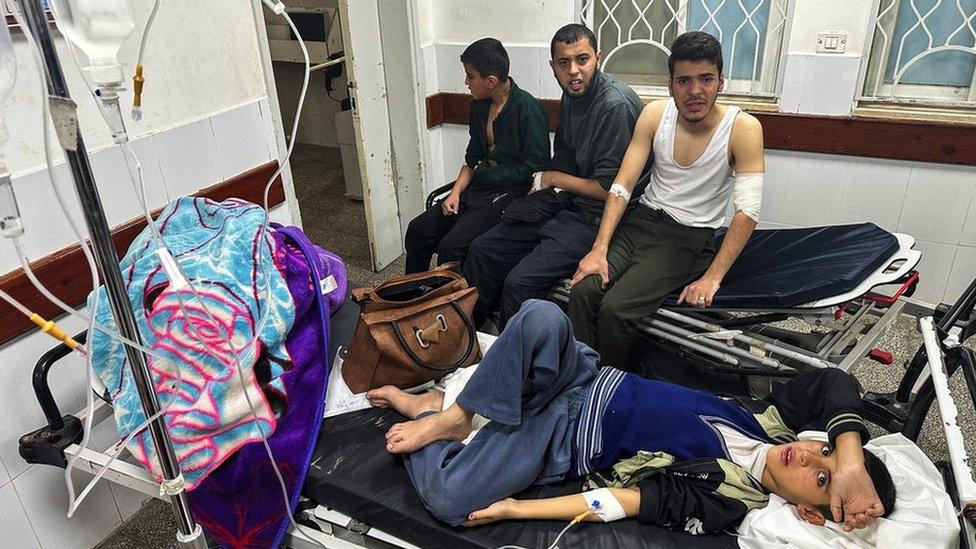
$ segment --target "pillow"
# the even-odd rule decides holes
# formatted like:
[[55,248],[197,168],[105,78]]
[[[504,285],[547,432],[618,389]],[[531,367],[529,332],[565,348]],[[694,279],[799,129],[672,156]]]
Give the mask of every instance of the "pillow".
[[[872,451],[888,466],[896,487],[896,503],[894,511],[886,518],[879,518],[874,525],[848,533],[843,532],[842,525],[829,521],[822,527],[809,524],[799,519],[794,506],[774,494],[765,508],[753,510],[745,518],[738,529],[738,545],[743,548],[805,548],[842,547],[847,548],[880,547],[918,548],[957,547],[959,538],[959,525],[949,495],[945,492],[940,474],[933,464],[915,444],[901,434],[891,434],[872,439],[865,447]],[[826,440],[826,433],[805,432],[800,434],[800,439]]]

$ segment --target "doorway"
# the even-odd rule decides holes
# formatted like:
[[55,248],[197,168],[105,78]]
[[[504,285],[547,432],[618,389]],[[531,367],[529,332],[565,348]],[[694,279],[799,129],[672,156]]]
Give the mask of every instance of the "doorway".
[[[289,15],[305,40],[312,66],[333,63],[311,74],[291,164],[295,192],[304,228],[312,241],[339,254],[345,260],[354,284],[369,284],[403,273],[402,236],[409,221],[423,209],[422,187],[423,156],[420,132],[423,99],[418,97],[417,55],[412,28],[416,17],[415,0],[356,1],[340,0],[286,0]],[[304,74],[303,56],[293,33],[284,20],[264,10],[273,71],[286,137],[290,132]]]

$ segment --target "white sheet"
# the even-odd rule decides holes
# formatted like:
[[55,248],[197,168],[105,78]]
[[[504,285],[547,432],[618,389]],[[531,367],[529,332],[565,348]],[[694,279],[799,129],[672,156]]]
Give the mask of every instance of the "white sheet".
[[[345,350],[340,348],[333,362],[327,389],[324,417],[329,417],[364,409],[371,407],[364,393],[354,394],[344,381],[341,373],[344,363]],[[445,402],[444,407],[450,406],[454,401],[470,375],[474,370],[474,366],[450,374],[436,384],[437,388],[445,392]],[[483,354],[497,338],[494,336],[478,332],[478,341]],[[418,392],[436,385],[430,383],[410,389],[409,392]]]
[[[775,495],[771,495],[770,503],[764,508],[750,512],[738,529],[738,545],[745,549],[844,547],[849,548],[878,547],[919,548],[958,547],[959,527],[950,498],[943,488],[940,474],[932,463],[915,444],[900,434],[892,434],[873,439],[865,446],[877,454],[888,467],[896,486],[896,506],[889,518],[880,518],[874,526],[844,534],[842,526],[829,521],[824,527],[811,525],[797,518],[795,507]],[[803,438],[826,440],[825,433]]]

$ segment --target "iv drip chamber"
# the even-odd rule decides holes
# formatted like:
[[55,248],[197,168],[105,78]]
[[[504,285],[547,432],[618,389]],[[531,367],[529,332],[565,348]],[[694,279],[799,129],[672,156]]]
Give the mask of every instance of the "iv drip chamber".
[[95,85],[100,86],[120,85],[125,79],[121,65],[118,60],[119,49],[124,41],[134,31],[135,25],[126,0],[49,0],[57,26],[67,39],[84,52],[89,60],[88,70]]

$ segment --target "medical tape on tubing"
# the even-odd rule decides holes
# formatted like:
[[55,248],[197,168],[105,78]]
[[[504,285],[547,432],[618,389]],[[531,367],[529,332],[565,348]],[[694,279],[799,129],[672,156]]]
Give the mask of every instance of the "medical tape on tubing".
[[159,491],[160,497],[177,496],[185,490],[186,486],[186,481],[181,471],[175,478],[167,480],[163,479],[159,485]]
[[597,516],[604,522],[610,522],[626,518],[626,513],[623,507],[609,488],[601,488],[581,493],[590,508],[591,514]]

